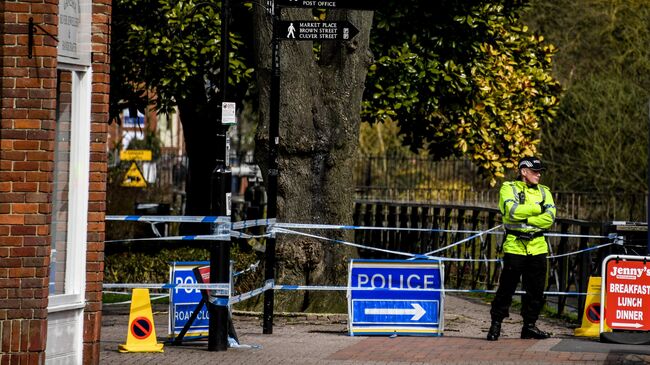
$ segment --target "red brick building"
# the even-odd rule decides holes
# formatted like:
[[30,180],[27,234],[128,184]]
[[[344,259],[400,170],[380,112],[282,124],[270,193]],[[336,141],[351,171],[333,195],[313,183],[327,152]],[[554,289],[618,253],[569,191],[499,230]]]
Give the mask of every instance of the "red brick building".
[[0,115],[0,364],[80,363],[91,364],[99,362],[99,341],[101,325],[101,308],[107,156],[106,134],[108,117],[110,0],[18,1],[3,0],[0,4],[0,68],[2,109]]

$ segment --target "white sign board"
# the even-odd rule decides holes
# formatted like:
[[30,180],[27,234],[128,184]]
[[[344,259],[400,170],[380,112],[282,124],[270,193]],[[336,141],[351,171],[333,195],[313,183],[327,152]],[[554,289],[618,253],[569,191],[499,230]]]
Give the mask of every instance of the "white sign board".
[[89,66],[91,62],[91,49],[90,45],[91,33],[91,1],[87,0],[63,0],[59,2],[59,14],[58,41],[57,49],[59,62],[64,63]]
[[222,125],[235,125],[236,123],[236,103],[232,102],[223,102],[222,105]]

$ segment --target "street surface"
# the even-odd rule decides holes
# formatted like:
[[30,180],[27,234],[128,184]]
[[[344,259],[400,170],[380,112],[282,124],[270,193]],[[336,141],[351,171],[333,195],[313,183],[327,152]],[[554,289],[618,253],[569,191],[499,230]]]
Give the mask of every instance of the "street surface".
[[[246,364],[262,365],[269,364],[496,364],[650,364],[650,346],[640,346],[603,344],[594,340],[573,337],[573,329],[558,321],[542,319],[538,324],[541,329],[554,332],[554,337],[546,340],[520,340],[521,316],[513,312],[512,317],[504,322],[502,338],[493,343],[484,339],[489,323],[489,306],[477,300],[468,300],[447,294],[445,301],[445,329],[443,337],[349,337],[347,330],[347,315],[316,315],[276,316],[273,335],[262,335],[261,318],[247,314],[235,314],[234,321],[242,348],[229,348],[226,352],[207,352],[207,341],[186,342],[181,346],[165,345],[163,353],[118,353],[116,348],[126,340],[129,308],[125,305],[105,307],[103,320],[100,364],[124,364],[227,364],[231,365]],[[167,332],[167,306],[154,305],[154,320],[159,341],[165,341]]]

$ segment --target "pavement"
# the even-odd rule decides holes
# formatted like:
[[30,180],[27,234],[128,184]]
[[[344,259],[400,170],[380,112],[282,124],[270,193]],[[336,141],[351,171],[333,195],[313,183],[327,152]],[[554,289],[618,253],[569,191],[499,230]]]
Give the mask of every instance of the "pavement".
[[[538,327],[555,334],[552,338],[544,340],[521,340],[518,335],[522,324],[520,315],[514,313],[504,322],[502,335],[499,341],[491,342],[484,340],[489,326],[489,306],[479,300],[447,295],[445,299],[444,335],[440,337],[384,337],[348,336],[347,315],[335,314],[308,314],[276,315],[272,335],[262,334],[261,315],[235,312],[234,321],[241,347],[215,352],[207,350],[207,341],[186,341],[180,346],[165,344],[163,353],[119,353],[116,348],[126,340],[129,310],[128,306],[105,306],[102,323],[100,364],[193,364],[307,364],[498,364],[650,364],[650,346],[610,344],[601,343],[594,339],[573,336],[573,329],[561,321],[541,317]],[[167,339],[168,312],[166,306],[154,305],[154,324],[160,343]]]

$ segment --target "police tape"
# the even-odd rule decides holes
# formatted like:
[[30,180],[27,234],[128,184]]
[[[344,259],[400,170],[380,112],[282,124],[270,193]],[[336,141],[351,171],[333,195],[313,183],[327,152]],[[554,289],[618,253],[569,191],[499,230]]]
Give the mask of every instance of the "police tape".
[[579,250],[562,254],[548,256],[547,259],[551,259],[556,258],[569,256],[591,251],[612,245],[619,245],[623,246],[623,242],[611,242],[607,243]]
[[434,256],[426,256],[427,259],[443,261],[454,262],[501,262],[504,260],[495,258],[495,259],[482,258],[475,259],[477,258],[456,258],[452,257]]
[[278,233],[281,233],[298,235],[332,242],[354,247],[370,250],[393,254],[398,255],[412,257],[419,257],[426,258],[425,256],[419,255],[397,251],[378,248],[359,244],[341,240],[324,237],[303,232],[295,231],[282,228],[277,228],[274,230]]
[[230,283],[151,283],[105,283],[101,286],[105,289],[139,289],[137,288],[146,289],[190,289],[209,290],[212,292],[218,293],[218,295],[230,295]]
[[[443,251],[476,238],[481,237],[486,234],[491,234],[495,230],[501,227],[500,225],[485,231],[480,231],[476,234],[444,247],[422,254],[415,254],[384,249],[354,243],[346,241],[319,236],[302,232],[279,228],[275,229],[277,233],[293,234],[305,236],[318,239],[325,240],[341,244],[369,250],[371,250],[411,257],[407,260],[422,259],[431,259],[445,261],[472,262],[502,262],[502,259],[493,259],[459,258],[435,256],[431,254]],[[547,259],[550,259],[578,254],[614,244],[622,245],[622,242],[611,242],[581,250],[557,255],[548,256]]]
[[[223,285],[227,286],[230,284],[150,284],[146,283],[126,284],[104,284],[104,288],[132,288],[165,289],[183,288],[188,289],[205,289],[209,290],[209,298],[211,303],[218,306],[229,306],[241,302],[259,295],[269,290],[288,291],[364,291],[387,292],[391,291],[418,292],[436,292],[449,293],[465,293],[494,294],[497,290],[479,289],[430,288],[411,287],[355,286],[321,286],[274,284],[274,280],[270,279],[265,282],[264,286],[239,295],[232,296],[228,298],[229,290],[224,290]],[[543,295],[564,296],[578,296],[601,295],[598,293],[567,292],[553,291],[545,291]],[[130,303],[130,301],[115,303],[110,303],[110,305],[117,305]],[[525,291],[517,290],[514,294],[526,294]],[[159,299],[169,295],[161,295],[153,299]],[[213,289],[222,289],[220,291]]]
[[498,229],[502,227],[502,225],[498,225],[490,229],[483,231],[461,240],[447,246],[425,253],[425,255],[428,255],[440,252],[456,246],[463,243],[474,239],[478,237],[482,237],[482,236]]
[[[345,225],[312,224],[302,223],[291,223],[277,222],[275,218],[267,219],[260,219],[232,222],[232,224],[229,216],[158,216],[136,215],[107,215],[105,219],[112,221],[159,222],[161,223],[169,222],[192,223],[231,223],[231,229],[235,230],[260,226],[268,226],[272,228],[309,229],[327,229],[350,230],[372,230],[395,231],[430,232],[437,233],[452,233],[481,234],[486,231],[428,228],[386,227]],[[595,235],[587,235],[552,232],[546,232],[543,236],[554,237],[585,238],[609,238],[609,236]],[[489,230],[489,234],[503,235],[506,232]]]
[[[343,225],[312,224],[296,223],[286,223],[283,222],[272,225],[272,228],[299,229],[317,229],[326,230],[330,229],[335,230],[371,230],[394,231],[432,232],[433,233],[477,233],[482,231],[468,230],[440,229],[436,228],[418,228],[396,227],[387,227],[365,226]],[[493,234],[503,234],[503,232],[496,232]]]
[[[431,253],[439,252],[476,238],[478,235],[473,236],[431,252],[423,254],[415,254],[367,246],[346,241],[319,236],[306,233],[279,228],[275,231],[279,233],[300,235],[350,246],[358,248],[404,256],[408,256],[409,260],[418,259],[431,259],[444,261],[465,262],[501,262],[501,259],[494,259],[458,258],[438,256],[432,256]],[[164,241],[173,240],[196,241],[229,241],[231,237],[240,238],[264,238],[271,235],[256,235],[236,234],[207,235],[170,236],[162,237],[137,238],[114,240],[106,240],[105,243],[123,243],[149,241]],[[620,242],[611,242],[589,248],[562,254],[548,256],[547,259],[551,259],[573,255],[575,255],[611,245],[624,245]]]
[[107,215],[104,220],[111,221],[134,221],[139,222],[174,223],[231,223],[231,218],[228,216],[169,216],[147,215]]
[[[496,235],[503,235],[507,232],[501,231],[497,231],[493,228],[488,230],[467,230],[449,229],[427,228],[388,227],[365,226],[343,225],[312,224],[296,223],[288,223],[280,222],[271,226],[271,228],[300,229],[319,229],[323,230],[328,229],[351,230],[371,230],[394,231],[402,231],[442,233],[453,233],[476,234],[477,237],[485,234]],[[595,235],[588,235],[550,232],[546,232],[543,236],[556,237],[581,238],[610,238],[609,236]],[[501,227],[502,225],[496,226]]]
[[219,234],[215,235],[196,235],[174,236],[157,237],[139,238],[122,239],[114,240],[106,240],[105,243],[126,243],[130,242],[151,241],[183,240],[184,241],[204,241],[202,240],[211,241],[229,241],[231,236],[230,234]]
[[[340,225],[288,223],[277,223],[275,219],[257,219],[231,223],[231,227],[239,229],[267,225],[269,226],[269,233],[260,235],[252,235],[225,228],[223,233],[213,235],[194,235],[112,240],[104,241],[108,243],[171,240],[191,240],[228,241],[230,237],[246,239],[274,237],[276,233],[300,235],[341,244],[358,248],[409,257],[409,260],[418,259],[439,259],[445,261],[472,262],[501,262],[501,259],[451,258],[432,256],[432,254],[444,251],[479,237],[481,241],[485,235],[505,232],[497,231],[502,225],[496,226],[487,230],[479,231],[426,229],[387,227],[372,227]],[[288,229],[284,227],[316,229],[368,229],[441,232],[468,233],[474,233],[473,235],[441,248],[422,254],[416,254],[385,249],[325,237]],[[139,221],[143,222],[166,221],[174,221],[210,223],[219,222],[223,224],[229,222],[230,217],[198,216],[107,216],[107,220]],[[608,243],[594,247],[558,255],[552,255],[546,258],[551,259],[573,255],[593,250],[613,244],[623,244],[621,243]],[[544,236],[561,237],[602,238],[616,238],[611,235],[604,236],[560,234],[549,232]]]
[[233,296],[228,300],[230,305],[241,302],[259,295],[268,290],[273,289],[274,285],[274,280],[271,279],[266,281],[263,287],[255,289],[245,293]]
[[[152,302],[160,299],[167,298],[171,295],[162,293],[159,294],[155,293],[151,293],[150,295],[150,299]],[[133,292],[113,291],[103,291],[103,294],[110,294],[127,296],[131,296]],[[102,306],[114,306],[128,304],[132,302],[131,300],[126,300],[128,301],[113,302],[109,303],[103,303]]]
[[276,223],[276,219],[275,218],[272,218],[268,219],[261,219],[249,220],[234,222],[232,224],[232,229],[237,230],[261,226],[270,226]]
[[[281,284],[273,286],[272,290],[297,291],[303,290],[326,291],[350,291],[354,290],[367,291],[410,291],[424,292],[463,293],[482,293],[491,294],[496,293],[496,290],[478,289],[429,288],[401,288],[379,287],[368,287],[336,286],[316,286],[294,285],[288,285]],[[544,295],[578,296],[595,295],[586,293],[576,292],[545,291]],[[515,294],[524,294],[527,292],[518,290],[520,291],[515,291]]]
[[270,226],[276,223],[276,218],[266,219],[260,219],[231,222],[231,217],[227,216],[164,216],[142,215],[107,215],[105,218],[106,221],[127,221],[136,222],[159,223],[214,223],[231,224],[231,229],[238,230],[261,226]]
[[249,266],[249,267],[241,271],[233,273],[233,277],[236,277],[252,271],[256,271],[262,261],[259,260],[254,263],[250,265]]
[[231,231],[229,236],[234,238],[241,239],[251,239],[266,238],[273,237],[273,234],[270,233],[258,235],[254,235],[248,234],[241,232],[235,231]]
[[157,237],[138,238],[134,238],[111,240],[106,240],[105,243],[123,243],[143,241],[162,241],[173,240],[196,241],[228,241],[232,238],[254,239],[259,238],[266,238],[271,236],[270,234],[258,235],[251,235],[235,231],[231,231],[230,234],[202,235],[167,236]]

